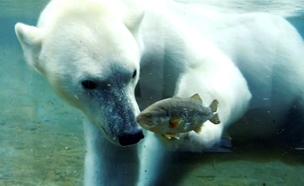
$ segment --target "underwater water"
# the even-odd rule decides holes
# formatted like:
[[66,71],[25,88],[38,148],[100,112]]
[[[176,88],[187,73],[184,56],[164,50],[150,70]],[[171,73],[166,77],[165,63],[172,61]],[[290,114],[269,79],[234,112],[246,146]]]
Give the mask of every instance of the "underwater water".
[[[0,0],[0,21],[1,25],[0,34],[0,129],[0,185],[19,186],[41,185],[45,186],[62,185],[83,185],[84,136],[82,122],[82,114],[69,106],[58,98],[42,76],[27,67],[24,60],[21,48],[14,33],[14,26],[16,22],[20,22],[35,25],[40,12],[48,1],[44,0],[29,0],[25,1],[17,0],[10,1]],[[187,175],[180,178],[180,185],[227,186],[286,185],[299,186],[304,185],[304,151],[291,151],[274,146],[266,146],[262,143],[240,143],[234,143],[231,153],[198,153],[182,152],[172,160],[176,162],[171,170],[185,169],[189,170]],[[204,6],[214,9],[219,6],[220,10],[240,12],[262,11],[270,12],[289,17],[290,22],[298,29],[302,36],[304,36],[304,1],[240,1],[231,1],[221,5],[215,1],[206,0]]]

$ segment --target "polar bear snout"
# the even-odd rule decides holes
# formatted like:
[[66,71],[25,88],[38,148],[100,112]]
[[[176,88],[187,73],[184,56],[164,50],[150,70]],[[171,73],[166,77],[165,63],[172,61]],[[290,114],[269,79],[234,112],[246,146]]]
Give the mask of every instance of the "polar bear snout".
[[118,135],[118,140],[120,145],[122,146],[126,146],[135,144],[139,142],[140,140],[144,138],[143,132],[140,128],[139,130],[135,132],[137,133],[129,134],[129,133]]
[[129,93],[129,89],[121,85],[116,84],[112,80],[112,86],[104,88],[94,91],[90,91],[91,95],[96,98],[97,102],[93,102],[92,105],[97,104],[92,108],[101,108],[99,113],[95,111],[99,109],[92,109],[91,111],[93,116],[98,118],[91,121],[98,121],[96,122],[92,122],[102,127],[104,131],[107,138],[112,142],[117,145],[126,146],[135,144],[145,137],[144,136],[142,129],[136,121],[135,115],[138,113],[138,106],[136,102],[133,98],[134,96]]

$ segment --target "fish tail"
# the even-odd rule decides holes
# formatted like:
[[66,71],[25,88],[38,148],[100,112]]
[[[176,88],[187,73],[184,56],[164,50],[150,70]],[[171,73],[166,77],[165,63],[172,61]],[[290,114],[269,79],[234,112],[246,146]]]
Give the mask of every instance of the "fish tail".
[[212,112],[216,112],[218,107],[218,103],[219,103],[216,99],[212,101],[209,107],[211,108]]
[[220,122],[220,120],[217,113],[215,114],[214,114],[212,118],[211,117],[210,122],[212,122],[214,124],[219,124]]

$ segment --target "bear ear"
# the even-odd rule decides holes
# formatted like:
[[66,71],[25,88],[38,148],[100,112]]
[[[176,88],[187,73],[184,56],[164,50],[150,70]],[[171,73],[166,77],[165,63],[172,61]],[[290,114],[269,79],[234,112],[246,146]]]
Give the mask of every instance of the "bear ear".
[[132,34],[136,35],[139,29],[141,22],[143,19],[144,15],[144,11],[140,10],[132,9],[134,10],[129,11],[125,17],[124,17],[123,21],[126,26],[130,31]]
[[26,25],[21,23],[17,23],[15,26],[15,32],[22,47],[24,54],[26,60],[28,64],[29,65],[36,70],[40,72],[42,72],[42,70],[40,66],[39,67],[38,57],[41,50],[42,39],[41,34],[42,36],[41,31],[38,27]]

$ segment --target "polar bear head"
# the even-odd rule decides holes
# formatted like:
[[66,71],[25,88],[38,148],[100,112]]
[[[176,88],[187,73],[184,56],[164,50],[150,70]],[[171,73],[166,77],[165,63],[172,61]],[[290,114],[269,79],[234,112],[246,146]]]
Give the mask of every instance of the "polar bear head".
[[101,130],[108,139],[116,144],[124,146],[134,144],[141,140],[144,137],[141,129],[136,122],[135,116],[140,112],[134,96],[134,90],[139,78],[139,68],[141,53],[139,34],[139,26],[143,16],[142,11],[129,11],[124,7],[115,5],[115,9],[110,6],[101,4],[96,1],[80,1],[76,3],[70,0],[52,0],[41,14],[37,27],[18,23],[15,26],[16,34],[21,44],[27,63],[46,77],[56,93],[70,104],[84,112],[90,122],[94,124]]

